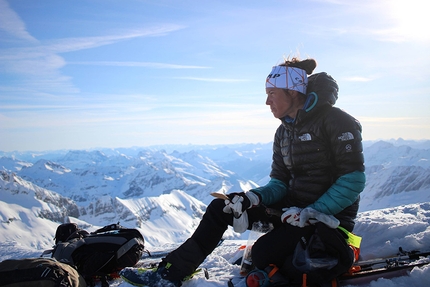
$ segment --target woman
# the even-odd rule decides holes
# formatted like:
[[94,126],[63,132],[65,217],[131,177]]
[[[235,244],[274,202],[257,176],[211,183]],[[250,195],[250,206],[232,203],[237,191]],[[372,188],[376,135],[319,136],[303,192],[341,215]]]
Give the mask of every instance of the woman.
[[[332,228],[338,225],[351,232],[358,209],[360,192],[364,189],[365,179],[361,137],[361,127],[357,120],[345,112],[333,106],[337,98],[338,87],[335,81],[324,72],[307,78],[306,74],[311,74],[316,65],[315,59],[300,61],[296,58],[272,69],[266,81],[267,105],[269,105],[274,116],[282,121],[276,132],[273,147],[273,159],[270,185],[272,181],[285,185],[283,189],[279,188],[274,192],[267,192],[265,187],[256,190],[264,204],[269,205],[280,200],[284,201],[285,207],[281,219],[286,224],[262,237],[253,247],[253,262],[260,270],[272,264],[278,266],[283,273],[291,276],[291,264],[285,260],[292,255],[302,237],[309,239],[315,230],[315,226],[309,224],[309,220],[317,214],[329,215],[323,221]],[[333,221],[332,215],[339,221]]]
[[[266,80],[267,103],[275,117],[282,121],[275,134],[273,146],[273,157],[271,179],[267,185],[245,192],[231,193],[228,200],[216,199],[210,203],[198,227],[192,236],[177,249],[164,258],[156,272],[145,274],[144,284],[152,286],[161,280],[166,280],[178,287],[191,274],[215,248],[229,225],[243,232],[246,228],[251,229],[253,221],[272,222],[274,230],[264,235],[257,241],[252,250],[252,260],[257,268],[263,270],[267,267],[276,265],[287,278],[290,266],[286,259],[291,256],[301,238],[308,238],[315,232],[315,218],[334,228],[339,224],[348,231],[352,231],[359,201],[359,194],[364,188],[365,178],[361,139],[361,127],[358,121],[343,111],[333,106],[337,98],[338,87],[335,81],[325,73],[316,74],[308,78],[317,65],[314,59],[300,61],[297,57],[273,68]],[[281,218],[266,214],[267,206],[273,209],[283,210]]]

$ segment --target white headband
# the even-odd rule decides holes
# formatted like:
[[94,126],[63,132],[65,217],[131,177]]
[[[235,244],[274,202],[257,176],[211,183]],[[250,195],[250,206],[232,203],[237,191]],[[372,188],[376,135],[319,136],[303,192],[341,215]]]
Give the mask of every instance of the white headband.
[[306,94],[306,90],[308,82],[306,71],[302,69],[294,67],[280,66],[273,66],[271,73],[267,76],[266,83],[266,88],[279,88],[298,91],[303,94]]

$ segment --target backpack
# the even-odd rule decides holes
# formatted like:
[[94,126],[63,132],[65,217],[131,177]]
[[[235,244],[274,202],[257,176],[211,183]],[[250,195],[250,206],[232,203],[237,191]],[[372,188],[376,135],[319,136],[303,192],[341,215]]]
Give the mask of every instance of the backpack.
[[330,282],[339,276],[347,272],[351,267],[355,260],[355,255],[354,251],[348,244],[348,235],[342,230],[338,228],[333,229],[318,221],[315,232],[308,240],[303,238],[298,244],[293,255],[288,257],[282,268],[282,273],[286,275],[292,282],[301,284],[304,278],[302,274],[306,274],[307,283],[319,283]]
[[86,231],[82,229],[80,229],[76,223],[64,223],[57,227],[56,233],[54,239],[56,244],[67,241],[73,238],[82,238],[90,234]]
[[0,286],[9,287],[83,287],[87,286],[84,279],[73,267],[50,258],[30,258],[26,259],[10,259],[0,262]]
[[[79,273],[90,283],[94,277],[104,277],[113,274],[126,267],[132,267],[139,261],[143,254],[144,250],[144,238],[138,230],[126,228],[118,224],[109,225],[90,233],[76,227],[74,223],[68,223],[58,226],[56,234],[56,239],[57,244],[48,253],[52,253],[52,257],[60,261],[76,267]],[[63,231],[71,231],[71,235]]]

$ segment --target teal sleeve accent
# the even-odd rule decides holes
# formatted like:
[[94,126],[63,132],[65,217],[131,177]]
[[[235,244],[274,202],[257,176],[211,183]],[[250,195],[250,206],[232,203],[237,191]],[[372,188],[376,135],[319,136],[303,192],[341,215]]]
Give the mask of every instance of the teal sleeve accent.
[[358,171],[354,171],[354,172],[341,176],[317,201],[309,206],[313,208],[318,211],[328,215],[334,215],[338,213],[355,202],[359,195],[364,189],[366,180],[364,172]]
[[273,178],[271,178],[269,182],[264,186],[249,190],[255,193],[259,196],[261,200],[260,204],[269,205],[275,203],[280,200],[286,195],[288,188],[286,184],[280,180]]

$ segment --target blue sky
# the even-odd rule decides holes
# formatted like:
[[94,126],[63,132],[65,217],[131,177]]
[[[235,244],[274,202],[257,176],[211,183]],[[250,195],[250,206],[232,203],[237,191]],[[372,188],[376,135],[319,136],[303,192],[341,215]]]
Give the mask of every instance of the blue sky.
[[340,90],[337,106],[352,114],[362,123],[364,140],[400,138],[407,139],[430,139],[430,32],[430,21],[423,1],[366,0],[362,1],[339,0],[315,1],[248,0],[244,1],[108,0],[44,1],[22,0],[0,0],[0,151],[23,150],[84,149],[99,147],[124,147],[163,144],[218,144],[270,142],[279,123],[265,104],[264,82],[273,65],[280,64],[285,56],[313,57],[319,62],[315,72],[327,71],[339,82]]

